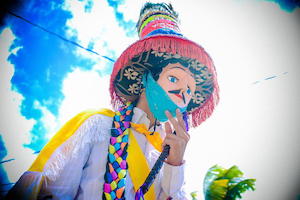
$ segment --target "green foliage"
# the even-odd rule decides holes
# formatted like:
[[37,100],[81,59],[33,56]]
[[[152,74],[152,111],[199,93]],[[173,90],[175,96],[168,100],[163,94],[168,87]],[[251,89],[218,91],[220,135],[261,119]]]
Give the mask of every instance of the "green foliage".
[[218,180],[215,180],[211,183],[207,192],[205,196],[205,199],[208,200],[221,200],[225,199],[227,193],[228,187],[228,182],[230,182],[226,179],[222,179]]
[[205,177],[204,182],[204,192],[205,200],[234,200],[238,198],[241,198],[241,194],[248,190],[255,190],[255,179],[247,179],[243,178],[243,172],[239,170],[238,166],[232,166],[231,168],[227,169],[217,165],[215,165],[209,169]]
[[225,175],[227,170],[226,169],[221,167],[217,165],[216,165],[212,167],[211,167],[206,174],[204,181],[204,193],[207,193],[209,189],[209,187],[213,181],[218,179],[224,176]]
[[193,191],[195,192],[191,192],[190,194],[192,198],[192,200],[197,200],[196,196],[197,198],[197,191]]
[[250,189],[254,191],[255,189],[255,179],[244,179],[246,180],[242,180],[236,184],[232,184],[234,185],[228,191],[226,196],[226,200],[230,200],[239,198],[243,198],[241,196],[241,193],[246,192],[244,191],[250,190]]
[[233,166],[229,169],[227,171],[225,175],[224,174],[224,178],[231,179],[239,177],[242,177],[243,176],[243,172],[241,171],[240,171],[238,167],[234,165],[235,166]]

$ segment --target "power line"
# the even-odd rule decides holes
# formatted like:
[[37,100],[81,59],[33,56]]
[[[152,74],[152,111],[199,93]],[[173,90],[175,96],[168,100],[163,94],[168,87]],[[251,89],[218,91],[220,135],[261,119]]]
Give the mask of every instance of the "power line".
[[55,36],[64,41],[72,44],[78,47],[79,48],[83,49],[87,51],[102,57],[112,62],[116,62],[113,59],[106,56],[101,55],[98,53],[90,49],[86,48],[74,41],[72,41],[58,34],[43,27],[39,25],[34,23],[27,19],[21,16],[16,14],[9,10],[7,10],[8,13],[13,16],[22,20],[27,23],[44,31],[50,34]]
[[252,83],[253,84],[257,84],[263,81],[265,81],[270,80],[275,78],[279,78],[284,75],[288,74],[288,72],[283,72],[283,73],[275,75],[269,76],[261,80],[258,80]]
[[12,185],[16,183],[3,183],[1,184],[0,185],[1,186]]
[[0,161],[0,164],[2,164],[6,162],[9,162],[14,160],[16,159],[10,159],[6,160]]

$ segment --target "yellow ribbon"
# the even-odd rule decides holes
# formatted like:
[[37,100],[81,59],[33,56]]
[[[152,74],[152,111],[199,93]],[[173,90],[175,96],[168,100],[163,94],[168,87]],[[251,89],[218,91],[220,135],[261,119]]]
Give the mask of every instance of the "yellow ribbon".
[[159,133],[158,132],[148,131],[146,125],[144,124],[136,124],[132,122],[131,123],[131,127],[135,129],[138,132],[146,136],[147,139],[157,151],[162,152],[162,143],[163,141]]
[[[134,186],[135,191],[137,191],[142,185],[150,172],[150,167],[149,169],[148,163],[138,143],[135,138],[134,134],[132,132],[130,128],[125,131],[129,131],[129,143],[127,151],[128,153],[127,162],[128,160],[128,170]],[[148,191],[144,196],[145,200],[152,200],[156,199],[154,187],[152,184]]]

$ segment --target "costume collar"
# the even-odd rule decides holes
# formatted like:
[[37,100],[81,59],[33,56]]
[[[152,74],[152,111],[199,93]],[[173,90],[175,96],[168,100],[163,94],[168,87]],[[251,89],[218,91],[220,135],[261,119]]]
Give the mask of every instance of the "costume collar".
[[[162,141],[163,141],[159,132],[154,132],[154,127],[151,127],[149,130],[150,121],[147,117],[147,115],[142,109],[135,107],[133,111],[134,111],[134,114],[132,120],[131,127],[138,133],[143,134],[146,138],[148,142],[152,144],[152,145],[157,151],[162,152]],[[141,137],[137,135],[136,135],[136,137]]]
[[147,115],[142,109],[135,107],[133,110],[134,114],[132,118],[132,122],[136,124],[145,124],[145,125],[148,130],[150,125],[150,121],[147,116]]

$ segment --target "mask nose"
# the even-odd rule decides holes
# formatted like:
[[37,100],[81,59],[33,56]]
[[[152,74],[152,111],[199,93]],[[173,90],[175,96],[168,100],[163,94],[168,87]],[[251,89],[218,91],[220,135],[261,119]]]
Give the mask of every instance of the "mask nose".
[[182,98],[185,105],[186,104],[186,100],[185,95],[183,90],[181,96],[182,94]]
[[186,104],[188,100],[191,95],[191,90],[188,84],[186,82],[185,84],[182,90],[181,89],[182,92],[181,93],[184,103],[185,104]]

